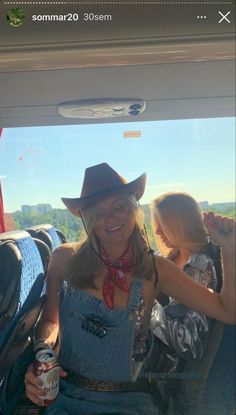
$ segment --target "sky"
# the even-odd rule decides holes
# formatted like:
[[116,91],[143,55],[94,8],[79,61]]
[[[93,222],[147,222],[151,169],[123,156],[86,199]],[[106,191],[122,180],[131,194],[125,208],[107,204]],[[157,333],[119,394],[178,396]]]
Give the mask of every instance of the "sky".
[[[219,118],[212,119],[165,121],[69,126],[17,128],[4,129],[0,144],[0,178],[3,192],[5,212],[10,212],[20,209],[23,204],[34,205],[38,203],[49,203],[55,208],[65,208],[60,197],[79,197],[82,185],[85,168],[99,163],[106,162],[125,177],[128,181],[132,181],[144,172],[148,173],[146,191],[140,203],[150,203],[154,197],[169,191],[184,191],[189,193],[199,201],[207,201],[211,203],[235,201],[235,118]],[[123,138],[123,131],[141,130],[141,138]]]

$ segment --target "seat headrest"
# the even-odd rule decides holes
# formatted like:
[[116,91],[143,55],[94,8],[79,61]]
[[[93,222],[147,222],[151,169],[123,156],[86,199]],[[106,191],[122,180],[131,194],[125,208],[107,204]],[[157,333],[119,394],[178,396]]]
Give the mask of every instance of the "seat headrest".
[[26,231],[22,230],[15,230],[17,231],[12,231],[8,232],[0,233],[0,242],[12,240],[12,241],[16,241],[24,238],[28,238],[29,236],[29,235]]
[[59,231],[56,230],[52,225],[48,224],[39,224],[41,225],[36,225],[31,227],[27,229],[27,232],[29,232],[33,238],[36,238],[41,240],[47,244],[51,251],[52,251],[60,245],[60,244],[65,242],[65,238],[63,234]]
[[19,299],[20,282],[22,270],[22,257],[20,252],[17,246],[11,240],[7,240],[7,239],[0,242],[0,278],[1,282],[0,287],[0,328],[15,314],[17,307],[18,297]]
[[38,277],[43,281],[44,275],[43,265],[41,259],[38,249],[31,236],[26,231],[14,231],[0,234],[0,308],[0,328],[4,325],[16,315],[26,301],[27,298],[31,289]]

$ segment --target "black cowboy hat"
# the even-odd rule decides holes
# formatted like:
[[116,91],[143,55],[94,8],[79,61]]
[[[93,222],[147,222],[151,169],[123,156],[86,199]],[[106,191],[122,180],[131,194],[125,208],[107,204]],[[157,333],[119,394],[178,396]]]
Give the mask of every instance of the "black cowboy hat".
[[80,216],[80,210],[90,205],[97,200],[109,193],[121,190],[133,194],[138,201],[143,195],[146,182],[146,173],[143,174],[133,181],[129,183],[105,162],[97,165],[89,167],[85,171],[84,179],[81,194],[79,198],[62,198],[63,202],[70,211],[77,216]]

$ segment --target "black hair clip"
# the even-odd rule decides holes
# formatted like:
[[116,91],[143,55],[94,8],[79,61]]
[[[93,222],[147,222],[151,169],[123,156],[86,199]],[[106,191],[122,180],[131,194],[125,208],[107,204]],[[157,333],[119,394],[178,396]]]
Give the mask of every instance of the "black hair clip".
[[106,334],[107,330],[106,329],[103,325],[103,323],[97,316],[91,315],[92,316],[87,316],[83,322],[82,323],[82,329],[83,329],[100,338],[103,338]]

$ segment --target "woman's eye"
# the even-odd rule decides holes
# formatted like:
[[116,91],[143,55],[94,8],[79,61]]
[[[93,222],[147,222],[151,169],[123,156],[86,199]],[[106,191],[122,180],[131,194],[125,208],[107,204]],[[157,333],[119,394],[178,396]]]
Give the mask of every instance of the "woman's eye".
[[124,205],[119,205],[115,207],[114,210],[114,211],[119,212],[124,211],[122,210],[126,209],[126,206]]

